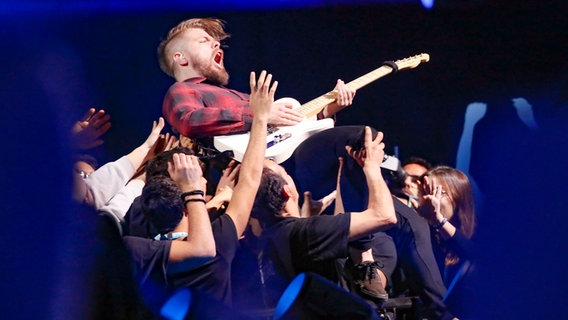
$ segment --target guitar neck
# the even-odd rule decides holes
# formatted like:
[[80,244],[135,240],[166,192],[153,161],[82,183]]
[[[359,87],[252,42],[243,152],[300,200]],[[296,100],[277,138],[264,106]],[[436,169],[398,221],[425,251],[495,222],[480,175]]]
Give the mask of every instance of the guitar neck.
[[[307,117],[312,117],[316,115],[327,105],[335,101],[337,96],[337,91],[331,91],[304,104],[295,109]],[[350,87],[357,90],[370,83],[394,71],[392,67],[386,64],[346,84]],[[394,63],[399,71],[401,70],[414,68],[423,62],[428,62],[430,58],[428,54],[424,53],[418,55],[395,61]]]
[[[335,101],[337,95],[336,91],[331,91],[300,106],[296,110],[308,118],[317,115],[327,105]],[[390,67],[385,65],[378,68],[364,75],[353,80],[346,84],[353,89],[357,90],[378,79],[392,72],[394,70]]]

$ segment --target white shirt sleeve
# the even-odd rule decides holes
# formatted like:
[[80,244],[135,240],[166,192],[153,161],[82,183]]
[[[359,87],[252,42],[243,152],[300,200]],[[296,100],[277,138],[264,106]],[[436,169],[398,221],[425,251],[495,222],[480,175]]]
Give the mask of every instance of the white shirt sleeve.
[[97,210],[101,208],[105,205],[125,186],[129,179],[131,179],[134,174],[136,169],[127,157],[125,155],[116,161],[107,163],[96,170],[88,177],[84,180],[93,197],[93,205]]
[[131,180],[105,205],[99,211],[104,211],[111,214],[113,218],[115,218],[118,223],[123,223],[125,214],[128,210],[136,197],[140,196],[145,183],[140,180]]

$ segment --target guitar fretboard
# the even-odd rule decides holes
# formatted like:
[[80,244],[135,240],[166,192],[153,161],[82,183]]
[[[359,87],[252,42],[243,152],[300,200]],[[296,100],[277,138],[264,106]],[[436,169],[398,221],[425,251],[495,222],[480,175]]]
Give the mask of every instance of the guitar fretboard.
[[[295,109],[308,118],[315,116],[319,112],[327,105],[336,100],[337,91],[331,91],[310,101]],[[346,84],[350,87],[357,90],[370,83],[388,74],[393,72],[393,68],[387,65],[384,65]],[[429,55],[424,53],[415,56],[396,61],[395,63],[399,70],[416,67],[419,63],[429,61]]]
[[[309,118],[310,117],[314,116],[319,112],[327,105],[331,103],[336,100],[336,91],[331,91],[302,105],[296,109],[299,112]],[[392,72],[392,68],[388,66],[382,66],[374,70],[347,83],[348,86],[357,90],[374,81]]]

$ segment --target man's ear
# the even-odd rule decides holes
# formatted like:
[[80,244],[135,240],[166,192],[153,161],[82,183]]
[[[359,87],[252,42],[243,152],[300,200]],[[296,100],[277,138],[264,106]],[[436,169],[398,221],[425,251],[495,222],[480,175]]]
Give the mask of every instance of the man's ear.
[[291,197],[292,193],[290,188],[289,185],[284,185],[282,191],[282,196],[287,200]]
[[173,58],[174,62],[179,65],[187,65],[188,63],[188,61],[184,54],[180,52],[175,52]]

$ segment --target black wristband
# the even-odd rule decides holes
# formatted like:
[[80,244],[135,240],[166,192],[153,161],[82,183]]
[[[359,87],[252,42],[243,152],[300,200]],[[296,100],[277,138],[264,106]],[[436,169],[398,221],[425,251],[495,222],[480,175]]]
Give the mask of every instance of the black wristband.
[[181,198],[183,200],[185,200],[185,197],[189,196],[198,195],[204,196],[204,192],[201,190],[192,190],[194,191],[186,192],[182,193]]
[[433,225],[433,229],[434,228],[436,232],[439,232],[443,225],[448,221],[446,217],[445,217],[441,220],[443,221],[438,222]]
[[201,202],[205,204],[206,204],[206,203],[205,199],[199,198],[195,198],[193,199],[189,199],[184,201],[184,207],[190,202]]

